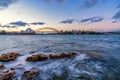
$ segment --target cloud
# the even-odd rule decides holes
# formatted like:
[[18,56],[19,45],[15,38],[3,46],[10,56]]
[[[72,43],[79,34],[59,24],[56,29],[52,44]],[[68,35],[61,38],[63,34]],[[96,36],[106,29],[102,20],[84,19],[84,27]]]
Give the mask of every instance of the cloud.
[[44,25],[46,23],[42,22],[33,22],[29,24],[33,25]]
[[[66,0],[54,0],[56,3],[61,4]],[[44,2],[48,3],[53,0],[43,0]]]
[[13,22],[3,25],[1,25],[1,27],[14,28],[20,27],[29,26],[29,24],[25,22],[21,21],[15,21],[17,22]]
[[44,2],[49,3],[51,1],[49,0],[43,0]]
[[118,21],[112,21],[112,23],[116,23]]
[[21,21],[15,21],[17,22],[13,22],[3,25],[0,24],[0,27],[4,27],[11,28],[23,27],[33,25],[44,25],[46,23],[42,22],[33,22],[29,23]]
[[119,23],[120,21],[120,19],[116,20],[113,20],[112,23]]
[[118,11],[113,17],[112,19],[116,19],[116,20],[120,19],[120,11]]
[[66,24],[72,24],[73,23],[75,19],[68,19],[63,21],[59,22],[61,23]]
[[69,19],[61,21],[60,23],[67,24],[71,24],[75,22],[84,23],[93,23],[100,22],[105,19],[103,17],[95,16],[97,17],[93,17],[82,19]]
[[98,3],[98,0],[84,0],[84,1],[80,6],[80,8],[90,8],[94,6]]
[[117,6],[117,10],[118,9],[120,8],[120,1]]
[[0,27],[2,27],[13,28],[18,28],[16,26],[10,25],[4,25]]
[[81,2],[80,4],[80,8],[87,9],[85,8],[90,8],[95,6],[99,3],[105,3],[107,1],[105,0],[83,0],[82,4]]
[[120,8],[120,4],[116,7],[119,8]]
[[56,0],[57,3],[60,4],[64,2],[64,0]]
[[0,0],[0,10],[6,9],[7,8],[12,4],[17,2],[19,0]]
[[29,24],[25,22],[21,21],[16,21],[18,22],[13,22],[9,23],[10,25],[17,26],[29,26]]
[[102,21],[102,20],[105,18],[101,17],[95,16],[97,17],[92,17],[80,20],[79,22],[82,23],[94,23]]

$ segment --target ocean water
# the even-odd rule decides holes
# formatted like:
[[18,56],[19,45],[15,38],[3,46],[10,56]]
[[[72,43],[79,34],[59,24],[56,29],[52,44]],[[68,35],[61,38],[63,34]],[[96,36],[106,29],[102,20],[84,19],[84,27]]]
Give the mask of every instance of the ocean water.
[[[18,57],[16,61],[6,62],[0,62],[0,64],[4,64],[7,68],[16,67],[20,67],[25,69],[26,70],[28,70],[33,67],[36,67],[40,69],[40,74],[33,80],[120,80],[120,35],[1,35],[0,38],[0,54],[6,53],[9,52],[17,52],[23,55],[19,57]],[[79,54],[70,58],[66,58],[60,59],[50,60],[38,62],[27,62],[25,61],[27,57],[33,54],[39,53],[44,54],[49,54],[51,53],[58,54],[62,52],[75,52]],[[21,74],[24,70],[19,70],[16,73],[17,78],[18,76],[18,80],[21,80]]]

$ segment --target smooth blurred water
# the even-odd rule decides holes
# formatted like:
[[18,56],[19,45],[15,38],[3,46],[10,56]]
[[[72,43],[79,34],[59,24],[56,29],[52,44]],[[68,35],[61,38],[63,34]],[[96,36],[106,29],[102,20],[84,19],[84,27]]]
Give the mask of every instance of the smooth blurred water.
[[[17,52],[24,55],[20,57],[15,61],[14,61],[7,63],[1,62],[1,64],[3,64],[9,67],[21,66],[26,68],[27,69],[28,69],[34,66],[39,68],[41,69],[41,73],[37,79],[38,80],[52,80],[53,76],[54,75],[58,77],[65,73],[67,74],[65,79],[63,80],[82,80],[78,77],[82,74],[80,73],[85,73],[89,74],[92,78],[94,80],[110,80],[111,74],[114,78],[114,80],[120,80],[120,36],[118,35],[1,35],[0,38],[0,53],[15,52]],[[47,54],[51,53],[70,52],[72,52],[70,51],[81,53],[77,56],[73,57],[69,59],[50,60],[41,62],[33,62],[35,63],[26,62],[25,60],[27,56],[37,53]],[[96,59],[91,59],[87,54],[86,56],[86,51],[88,55],[90,51],[91,52],[95,52],[101,54],[101,57],[100,57]],[[20,76],[20,74],[17,75]],[[63,72],[66,71],[68,72]]]

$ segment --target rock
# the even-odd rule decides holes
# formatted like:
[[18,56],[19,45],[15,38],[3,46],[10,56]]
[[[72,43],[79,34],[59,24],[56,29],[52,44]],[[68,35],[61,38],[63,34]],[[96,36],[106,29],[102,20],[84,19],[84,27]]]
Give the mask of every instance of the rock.
[[71,52],[70,52],[66,54],[66,57],[71,57],[75,55],[77,55],[77,53]]
[[65,58],[75,56],[73,55],[77,55],[77,53],[71,52],[67,53],[63,53],[57,54],[50,54],[46,55],[42,54],[37,54],[30,56],[25,60],[31,62],[38,61],[43,61],[49,59],[47,58],[54,59]]
[[56,54],[49,54],[49,58],[52,59],[64,58],[71,57],[77,54],[78,53],[68,52],[70,53],[66,53]]
[[67,53],[62,53],[60,54],[59,55],[60,58],[65,58],[66,54]]
[[50,59],[55,59],[60,58],[60,55],[58,54],[50,54],[48,55]]
[[15,60],[17,57],[17,56],[21,56],[17,53],[11,52],[12,53],[1,54],[0,57],[0,61],[6,62]]
[[12,70],[10,70],[6,69],[4,65],[1,65],[0,68],[0,80],[6,80],[10,79],[14,76],[15,72]]
[[23,73],[21,78],[23,79],[21,80],[31,80],[37,76],[39,75],[40,71],[38,68],[32,67],[34,68],[32,68],[28,71],[24,71],[24,73]]
[[35,61],[41,61],[49,59],[48,58],[48,56],[43,54],[35,54],[37,55],[33,55],[27,58],[26,61],[32,62]]

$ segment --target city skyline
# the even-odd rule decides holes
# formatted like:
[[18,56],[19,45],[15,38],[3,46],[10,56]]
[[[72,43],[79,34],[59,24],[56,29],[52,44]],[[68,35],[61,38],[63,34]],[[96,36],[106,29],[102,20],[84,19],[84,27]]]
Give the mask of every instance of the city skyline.
[[50,27],[55,28],[61,30],[83,30],[102,31],[120,31],[120,0],[1,0],[0,3],[0,30],[14,31],[18,31],[28,29],[26,28],[31,28],[35,30],[39,28],[46,27]]

